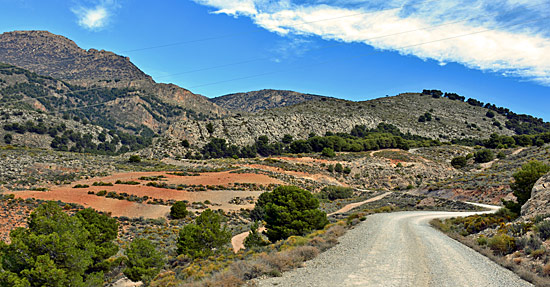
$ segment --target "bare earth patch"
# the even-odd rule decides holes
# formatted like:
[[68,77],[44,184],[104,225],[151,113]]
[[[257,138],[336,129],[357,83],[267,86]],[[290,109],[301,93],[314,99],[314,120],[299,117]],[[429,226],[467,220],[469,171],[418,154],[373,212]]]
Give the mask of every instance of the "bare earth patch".
[[[64,202],[75,203],[101,211],[111,213],[112,216],[119,216],[153,218],[163,217],[168,214],[170,207],[162,205],[154,205],[102,197],[94,194],[88,194],[88,191],[98,192],[102,190],[139,196],[148,196],[152,198],[167,200],[186,200],[190,202],[203,202],[207,199],[214,204],[216,209],[220,208],[227,211],[253,207],[253,204],[237,205],[227,203],[236,196],[243,198],[248,196],[257,197],[262,191],[212,190],[196,192],[146,186],[147,180],[139,180],[140,177],[166,176],[160,182],[178,185],[182,184],[191,185],[225,185],[237,183],[252,183],[265,185],[272,184],[281,184],[282,182],[269,176],[258,174],[243,174],[226,172],[203,173],[198,176],[182,176],[172,175],[165,172],[139,172],[121,173],[99,178],[80,180],[64,186],[51,186],[49,191],[29,191],[13,192],[19,198],[33,198],[45,200],[59,200]],[[92,186],[94,182],[114,183],[118,180],[125,181],[139,181],[139,185],[114,184],[114,186]],[[76,184],[90,185],[86,188],[72,188]]]

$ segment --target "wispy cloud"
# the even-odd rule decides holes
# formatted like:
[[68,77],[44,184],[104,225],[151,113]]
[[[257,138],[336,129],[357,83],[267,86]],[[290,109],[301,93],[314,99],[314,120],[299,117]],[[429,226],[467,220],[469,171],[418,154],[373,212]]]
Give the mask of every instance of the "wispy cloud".
[[233,1],[211,0],[195,0],[199,3],[216,8],[216,13],[250,17],[258,25],[268,30],[284,35],[316,35],[325,39],[347,42],[361,42],[382,50],[393,50],[405,55],[413,55],[423,59],[432,59],[442,63],[456,62],[471,68],[530,79],[546,85],[550,85],[550,29],[550,0],[511,0],[495,2],[491,0],[464,0],[460,1],[448,0],[414,0],[400,1],[396,0],[372,1],[350,0],[301,1],[297,2],[289,1],[247,0]]
[[79,5],[71,10],[77,17],[78,21],[78,25],[86,29],[93,31],[97,31],[105,28],[108,24],[114,12],[114,10],[118,8],[118,6],[116,2],[112,0],[106,0],[102,1],[96,1],[90,5],[79,4]]

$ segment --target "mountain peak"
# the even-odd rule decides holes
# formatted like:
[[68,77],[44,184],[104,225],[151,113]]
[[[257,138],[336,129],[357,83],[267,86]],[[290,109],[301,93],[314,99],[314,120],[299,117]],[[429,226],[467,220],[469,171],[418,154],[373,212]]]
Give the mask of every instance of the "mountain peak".
[[0,34],[0,61],[30,70],[39,74],[61,79],[80,84],[90,84],[105,81],[122,81],[126,82],[143,80],[152,82],[152,79],[133,64],[128,57],[124,57],[108,51],[93,49],[86,50],[81,48],[73,41],[63,36],[46,31],[14,31]]

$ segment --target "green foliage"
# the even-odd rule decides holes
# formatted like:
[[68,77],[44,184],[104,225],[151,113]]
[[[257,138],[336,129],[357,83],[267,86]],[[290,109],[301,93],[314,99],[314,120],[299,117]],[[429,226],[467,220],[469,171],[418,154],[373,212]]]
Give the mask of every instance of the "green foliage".
[[319,197],[324,199],[325,198],[332,200],[350,198],[353,194],[353,188],[348,187],[336,186],[327,186],[323,188],[319,194]]
[[487,149],[483,149],[474,153],[474,159],[476,163],[484,163],[492,161],[495,157],[493,152],[491,150]]
[[3,270],[0,280],[0,286],[101,286],[103,282],[103,271],[108,271],[108,264],[104,264],[105,260],[116,253],[118,249],[112,241],[118,236],[118,226],[115,220],[99,214],[91,209],[82,210],[73,216],[68,216],[55,202],[48,202],[38,207],[30,216],[28,222],[28,228],[16,228],[10,234],[11,243],[2,247],[1,264]]
[[287,134],[285,134],[282,139],[281,142],[285,144],[289,144],[293,141],[293,137],[291,135]]
[[495,113],[492,111],[490,110],[486,112],[486,116],[489,118],[493,118],[495,117]]
[[231,237],[231,233],[227,231],[225,225],[222,229],[221,222],[221,217],[218,213],[206,208],[195,221],[195,224],[189,224],[183,227],[180,231],[177,243],[177,250],[178,254],[184,254],[193,258],[208,257],[221,248],[226,244],[230,242]]
[[251,229],[248,236],[245,238],[244,245],[247,249],[258,249],[269,244],[270,243],[265,240],[264,240],[260,233],[258,231],[258,227],[259,227],[257,222],[255,222],[251,227]]
[[128,259],[126,262],[126,267],[123,272],[128,278],[134,282],[141,281],[146,283],[149,282],[157,275],[164,264],[162,254],[156,250],[152,242],[146,239],[138,238],[133,240],[129,246],[125,251],[125,254]]
[[453,158],[451,161],[451,165],[455,168],[457,169],[465,167],[467,165],[467,161],[466,157],[462,156],[460,156]]
[[330,148],[327,147],[323,148],[323,149],[321,153],[322,156],[331,158],[336,156],[335,151]]
[[334,167],[334,171],[340,173],[344,172],[343,171],[343,167],[341,163],[337,163]]
[[209,122],[206,126],[206,128],[209,134],[212,134],[214,132],[214,128],[212,123]]
[[12,134],[7,133],[7,134],[4,135],[4,142],[7,144],[11,144],[13,140],[13,138]]
[[538,234],[538,236],[543,240],[548,240],[546,239],[550,238],[550,221],[548,220],[544,220],[535,225],[535,230]]
[[180,219],[184,218],[188,215],[188,211],[186,207],[186,202],[182,201],[177,201],[171,206],[170,213],[170,217],[174,219]]
[[498,234],[488,239],[487,244],[488,247],[496,253],[501,255],[505,255],[510,253],[514,251],[516,247],[515,240],[514,238],[508,235],[504,234]]
[[131,155],[129,158],[128,162],[133,163],[137,163],[141,162],[141,157],[138,155]]
[[536,161],[531,161],[523,165],[520,170],[513,174],[514,181],[511,185],[512,190],[518,202],[505,201],[505,206],[517,214],[519,214],[521,210],[521,206],[526,203],[531,196],[531,192],[534,185],[539,178],[550,171],[550,166],[546,165],[541,162],[534,160]]
[[294,186],[278,186],[275,190],[261,194],[256,205],[255,209],[261,209],[263,214],[263,219],[266,223],[267,230],[266,234],[272,242],[294,235],[305,235],[313,230],[323,228],[328,222],[326,214],[318,209],[319,205],[318,201],[310,192]]

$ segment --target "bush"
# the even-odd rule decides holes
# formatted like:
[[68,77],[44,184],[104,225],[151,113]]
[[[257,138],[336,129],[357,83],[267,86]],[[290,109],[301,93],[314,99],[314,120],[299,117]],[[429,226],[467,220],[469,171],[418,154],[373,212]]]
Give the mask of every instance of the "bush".
[[539,237],[543,240],[548,240],[546,239],[550,238],[550,221],[546,220],[545,220],[535,225],[535,231],[538,233]]
[[505,234],[499,234],[489,238],[487,243],[488,247],[492,250],[497,254],[501,255],[505,255],[510,253],[514,251],[516,246],[515,243],[515,239],[512,237]]
[[221,216],[217,213],[207,208],[195,221],[195,224],[188,224],[180,231],[177,243],[177,250],[178,254],[184,254],[193,258],[206,257],[213,255],[215,250],[218,250],[226,244],[230,242],[231,237],[231,233],[227,231],[225,226],[221,228]]
[[128,161],[131,163],[137,163],[141,162],[141,159],[139,155],[132,155],[130,156]]
[[13,138],[12,134],[8,134],[10,133],[4,135],[4,142],[7,144],[11,144],[13,140]]
[[476,163],[484,163],[492,161],[495,157],[493,152],[491,150],[487,149],[483,149],[474,153],[474,159]]
[[457,169],[465,167],[467,165],[467,161],[466,157],[462,156],[460,156],[453,158],[451,161],[451,165],[455,168]]
[[83,210],[72,216],[67,215],[55,202],[47,202],[36,208],[31,214],[28,220],[28,228],[15,228],[10,234],[10,245],[2,244],[0,255],[0,262],[2,262],[2,272],[0,272],[0,286],[103,286],[103,271],[109,271],[110,267],[107,259],[117,253],[118,248],[112,241],[118,236],[118,225],[116,220],[100,214],[90,209]]
[[186,203],[183,201],[177,201],[171,206],[170,213],[170,217],[174,219],[180,219],[184,218],[188,215],[188,211],[186,207]]
[[327,198],[330,200],[343,199],[351,197],[353,194],[353,189],[349,187],[335,186],[328,186],[323,188],[320,194],[321,199],[322,198]]
[[256,249],[260,248],[269,244],[269,242],[265,241],[262,237],[260,233],[258,231],[258,224],[256,221],[251,227],[251,229],[248,236],[245,238],[244,245],[247,249]]
[[146,239],[138,238],[133,240],[125,251],[125,254],[129,260],[125,261],[127,266],[123,272],[132,282],[142,281],[146,283],[151,281],[159,272],[163,265],[163,257],[155,248],[152,242]]
[[261,194],[255,208],[263,210],[263,219],[266,223],[267,232],[266,233],[270,241],[274,242],[278,240],[287,238],[293,235],[305,235],[313,230],[323,228],[328,222],[326,214],[318,209],[319,205],[318,201],[310,192],[294,186],[278,186],[275,190]]
[[531,196],[531,191],[534,185],[539,178],[545,174],[550,171],[550,166],[538,161],[531,161],[528,163],[523,165],[520,170],[513,174],[514,181],[511,185],[513,193],[517,200],[517,202],[509,201],[504,202],[506,207],[518,215],[520,214],[522,205],[526,203]]
[[322,156],[331,158],[336,156],[336,155],[333,149],[325,147],[325,149],[324,147],[321,153]]

